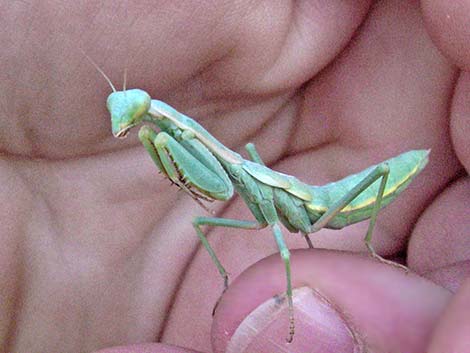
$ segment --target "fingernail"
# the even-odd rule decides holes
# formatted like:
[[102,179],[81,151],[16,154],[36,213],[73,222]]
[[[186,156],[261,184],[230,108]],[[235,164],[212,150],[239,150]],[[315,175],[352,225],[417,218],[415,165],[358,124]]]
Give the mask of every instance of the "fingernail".
[[262,304],[246,317],[234,333],[227,347],[226,353],[255,352],[309,352],[313,353],[318,352],[326,353],[331,352],[352,352],[355,348],[355,341],[341,314],[333,308],[331,304],[317,292],[306,286],[293,290],[295,329],[295,333],[292,343],[287,342],[289,330],[289,318],[287,302],[285,298],[272,298]]

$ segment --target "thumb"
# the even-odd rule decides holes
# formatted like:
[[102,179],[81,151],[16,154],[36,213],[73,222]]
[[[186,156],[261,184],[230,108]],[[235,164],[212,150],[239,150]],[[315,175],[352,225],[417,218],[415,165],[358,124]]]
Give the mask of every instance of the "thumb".
[[433,327],[450,298],[450,292],[418,276],[358,255],[322,250],[296,250],[291,253],[292,276],[294,289],[295,336],[292,343],[286,343],[289,327],[287,301],[274,296],[285,291],[285,280],[284,265],[278,254],[262,260],[247,270],[232,284],[219,303],[212,328],[212,339],[215,352],[327,352],[350,351],[397,352],[421,353],[426,349]]

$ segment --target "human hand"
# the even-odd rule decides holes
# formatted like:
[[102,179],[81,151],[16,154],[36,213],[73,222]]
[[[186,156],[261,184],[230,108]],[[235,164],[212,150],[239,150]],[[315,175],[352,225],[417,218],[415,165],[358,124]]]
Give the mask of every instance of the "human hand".
[[[162,179],[134,135],[124,142],[112,138],[104,104],[109,88],[75,47],[83,48],[119,86],[125,67],[129,69],[128,87],[140,87],[195,118],[226,145],[238,149],[252,140],[270,166],[313,184],[321,184],[361,170],[365,167],[412,148],[432,148],[429,165],[404,194],[380,214],[374,235],[374,246],[382,256],[393,256],[407,251],[407,261],[411,269],[454,291],[467,273],[462,263],[469,258],[464,235],[468,198],[468,176],[444,187],[459,175],[459,161],[469,170],[470,160],[465,138],[468,127],[468,75],[460,73],[436,48],[427,35],[429,30],[442,50],[463,69],[468,69],[468,50],[452,51],[459,27],[448,29],[469,11],[450,11],[452,23],[434,20],[444,11],[432,12],[437,4],[426,2],[427,28],[416,4],[381,2],[371,8],[368,1],[331,2],[229,3],[218,4],[129,4],[120,6],[97,3],[17,3],[7,6],[2,36],[3,150],[1,196],[5,221],[1,225],[2,334],[5,351],[77,352],[126,343],[159,341],[210,352],[212,339],[220,350],[224,345],[222,328],[235,327],[248,308],[254,308],[275,293],[283,293],[285,284],[282,271],[267,283],[265,274],[283,266],[277,256],[268,258],[246,273],[246,267],[277,251],[269,231],[257,233],[220,229],[211,230],[209,240],[233,278],[244,272],[220,301],[211,338],[212,310],[223,284],[207,253],[200,246],[191,224],[191,218],[204,212],[192,200]],[[392,327],[398,350],[410,336],[417,337],[409,351],[422,352],[430,342],[429,334],[452,294],[416,276],[403,274],[357,256],[334,252],[293,250],[294,287],[308,285],[324,295],[338,312],[355,310],[349,326],[361,337],[371,337],[370,325],[379,333],[373,336],[378,353],[387,342],[383,337]],[[337,231],[321,231],[313,236],[315,247],[362,252],[366,222]],[[313,347],[322,337],[322,350],[338,336],[350,348],[351,342],[340,320],[333,321],[327,336],[322,336],[315,330],[308,330]],[[227,207],[213,205],[220,215],[243,219],[252,217],[238,198]],[[422,323],[418,336],[395,319],[412,309],[412,322]],[[285,233],[290,248],[305,247],[303,240]],[[360,316],[369,310],[382,320],[381,326]],[[292,349],[305,335],[299,322]],[[279,317],[280,330],[287,332],[287,319]],[[381,283],[359,282],[364,278],[382,278]],[[423,292],[431,298],[423,309]],[[450,229],[443,242],[441,228]],[[283,344],[284,334],[274,333]],[[344,286],[337,292],[332,284]]]

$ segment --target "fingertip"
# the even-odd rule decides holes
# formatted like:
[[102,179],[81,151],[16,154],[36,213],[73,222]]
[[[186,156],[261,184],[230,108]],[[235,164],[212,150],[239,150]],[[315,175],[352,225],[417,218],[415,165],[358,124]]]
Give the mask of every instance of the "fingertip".
[[283,263],[277,254],[258,262],[235,280],[220,302],[212,329],[214,352],[291,351],[311,351],[317,347],[319,352],[351,351],[353,346],[370,346],[378,351],[390,346],[398,351],[421,352],[426,345],[431,331],[450,294],[440,287],[413,274],[406,274],[402,271],[358,255],[339,252],[312,250],[296,250],[291,253],[293,286],[297,289],[294,298],[295,333],[293,343],[286,343],[289,325],[287,304],[272,298],[285,292],[285,276]]
[[[275,352],[296,351],[323,352],[351,351],[354,344],[350,333],[341,316],[320,293],[307,286],[301,286],[293,290],[295,325],[295,333],[292,342],[288,343],[289,329],[289,311],[285,295],[286,281],[284,265],[278,253],[259,262],[251,267],[233,282],[220,301],[214,319],[212,334],[214,352]],[[293,280],[294,287],[303,282],[297,274],[302,277],[298,267],[302,265],[303,259],[294,255],[299,251],[293,251],[291,261]]]
[[295,333],[290,342],[288,326],[289,320],[289,312],[285,297],[272,297],[260,305],[243,320],[234,333],[227,345],[225,353],[249,352],[275,352],[280,351],[280,347],[286,347],[286,351],[297,352],[307,351],[314,353],[353,351],[354,343],[351,334],[341,316],[329,305],[320,299],[316,292],[307,286],[293,290],[293,298],[295,310]]

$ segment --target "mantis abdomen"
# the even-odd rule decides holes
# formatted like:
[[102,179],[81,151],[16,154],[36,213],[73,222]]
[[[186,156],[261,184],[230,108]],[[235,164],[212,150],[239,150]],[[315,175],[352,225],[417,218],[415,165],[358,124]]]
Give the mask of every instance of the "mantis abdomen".
[[[306,203],[306,208],[313,221],[319,218],[324,212],[345,195],[355,186],[375,169],[379,166],[383,165],[387,165],[390,171],[381,202],[381,208],[386,206],[396,198],[420,172],[425,166],[428,160],[429,150],[412,150],[385,161],[380,164],[372,166],[356,174],[350,175],[338,181],[321,186],[312,186],[312,192],[314,196],[311,202]],[[326,224],[326,228],[339,229],[351,224],[370,218],[379,193],[380,180],[377,180],[354,199],[337,214],[331,221]]]
[[[229,171],[238,170],[239,182],[233,181],[238,193],[243,197],[258,222],[269,225],[271,218],[280,220],[290,232],[312,233],[318,230],[314,225],[329,210],[336,209],[335,214],[326,222],[322,222],[322,228],[339,229],[354,223],[371,218],[375,205],[379,202],[382,209],[398,196],[424,167],[428,160],[428,150],[414,150],[402,154],[335,182],[320,186],[312,186],[300,181],[295,177],[274,171],[264,166],[245,160],[240,167],[228,167]],[[385,178],[383,193],[380,189],[383,178]],[[277,216],[268,216],[275,212]],[[354,188],[358,190],[355,196]]]

